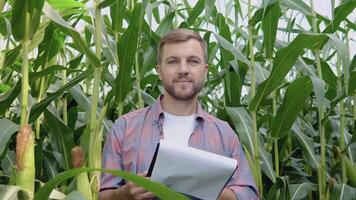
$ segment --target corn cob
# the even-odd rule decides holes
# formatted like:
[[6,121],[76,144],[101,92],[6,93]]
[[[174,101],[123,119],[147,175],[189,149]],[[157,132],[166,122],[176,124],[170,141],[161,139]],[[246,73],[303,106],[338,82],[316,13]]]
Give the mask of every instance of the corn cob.
[[[92,194],[91,190],[87,173],[85,172],[86,173],[81,173],[77,175],[76,176],[76,188],[86,199],[91,200],[92,198]],[[79,146],[75,146],[77,147],[72,148],[71,153],[72,159],[72,163],[74,168],[82,168],[84,165],[84,158],[85,158],[83,149]]]
[[32,133],[32,129],[30,125],[24,125],[21,129],[17,135],[16,152],[16,163],[17,167],[16,180],[16,185],[22,188],[28,192],[32,199],[34,194],[35,172],[34,149],[34,139]]

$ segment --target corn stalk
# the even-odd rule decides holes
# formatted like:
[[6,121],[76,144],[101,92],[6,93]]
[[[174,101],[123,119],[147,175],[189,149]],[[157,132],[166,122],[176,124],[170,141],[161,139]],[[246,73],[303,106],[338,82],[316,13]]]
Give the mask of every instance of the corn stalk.
[[5,5],[6,0],[5,2],[5,0],[0,0],[0,11],[1,13],[3,9]]
[[[342,152],[345,148],[345,115],[344,100],[341,100],[339,103],[340,115],[340,125],[339,129],[340,133],[340,140],[339,147]],[[338,81],[337,80],[338,90],[341,92],[343,90],[342,85],[342,76],[340,60],[339,56],[338,56],[336,65],[337,69]],[[341,153],[340,156],[341,165],[342,177],[342,183],[346,184],[347,180],[346,173],[345,161],[345,157],[344,153]]]
[[[320,138],[320,145],[321,151],[320,149],[321,159],[321,164],[318,170],[318,178],[319,194],[319,198],[321,199],[325,199],[326,185],[326,177],[325,179],[326,173],[326,147],[325,134],[324,127],[322,121],[324,117],[324,109],[322,105],[319,111],[318,122],[318,126]],[[322,81],[322,75],[320,57],[320,48],[319,50],[318,47],[314,50],[314,55],[316,60],[317,72],[318,76]],[[316,14],[314,8],[314,0],[310,0],[311,8],[313,17],[312,18],[312,22],[313,32],[317,33],[318,32],[317,28],[316,19]]]
[[[142,97],[141,89],[140,85],[141,77],[139,67],[139,59],[138,57],[139,51],[136,51],[135,54],[135,66],[136,84],[138,100],[138,108],[142,108],[144,107],[144,103]],[[138,42],[138,48],[140,43],[141,42]]]
[[[62,104],[62,108],[63,122],[66,124],[64,125],[68,125],[68,121],[67,104],[67,99],[66,94],[64,97],[63,95]],[[67,82],[67,77],[66,70],[63,70],[62,73],[62,85],[64,86]],[[66,64],[65,48],[63,48],[64,53],[62,55],[63,66],[66,66],[67,62]]]
[[[279,174],[279,152],[278,143],[278,139],[276,138],[277,139],[273,139],[274,158],[275,164],[275,169],[276,175],[278,178]],[[272,96],[272,116],[275,117],[277,113],[277,95],[276,91],[273,91]],[[270,59],[270,66],[272,66],[272,59]]]
[[[258,133],[257,126],[256,111],[251,111],[252,122],[253,130],[253,147],[255,152],[254,159],[256,168],[257,176],[258,181],[256,179],[258,190],[259,188],[259,192],[262,196],[263,192],[263,188],[261,170],[259,154],[259,146]],[[253,39],[253,34],[251,25],[249,23],[248,27],[248,31],[249,35],[248,38],[250,57],[251,80],[251,98],[252,100],[255,95],[256,91],[256,87],[255,66],[254,60]],[[248,21],[252,20],[251,19],[251,10],[252,12],[251,0],[249,0],[248,3]]]
[[[22,71],[21,88],[21,113],[20,126],[22,127],[27,124],[28,116],[27,108],[28,106],[29,84],[28,86],[29,74],[29,62],[28,57],[30,41],[30,32],[29,34],[30,28],[30,13],[26,11],[25,18],[24,37],[22,41],[23,48],[22,53],[22,68],[21,73]],[[24,5],[27,9],[29,2],[25,1],[25,5]]]
[[[97,143],[101,143],[102,140],[100,132],[100,127],[97,127],[98,123],[97,122],[97,114],[96,116],[98,105],[99,97],[100,79],[101,81],[102,66],[94,68],[94,82],[93,87],[92,102],[90,114],[90,132],[89,149],[90,149],[88,157],[88,163],[89,167],[94,168],[101,168],[101,149],[96,149]],[[95,10],[95,33],[96,55],[100,61],[101,60],[102,42],[102,23],[101,10],[98,4],[101,2],[98,0],[94,2],[97,4]],[[96,172],[91,175],[91,187],[93,195],[93,199],[97,199],[97,195],[99,191],[100,179],[100,172]]]

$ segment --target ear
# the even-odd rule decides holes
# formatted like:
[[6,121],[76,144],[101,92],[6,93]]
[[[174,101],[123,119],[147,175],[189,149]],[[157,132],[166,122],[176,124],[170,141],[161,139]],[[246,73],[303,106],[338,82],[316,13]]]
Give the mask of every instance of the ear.
[[162,80],[161,75],[161,66],[160,65],[156,65],[156,69],[155,67],[157,74],[158,72],[159,79]]
[[208,71],[208,64],[205,64],[205,76],[207,79]]

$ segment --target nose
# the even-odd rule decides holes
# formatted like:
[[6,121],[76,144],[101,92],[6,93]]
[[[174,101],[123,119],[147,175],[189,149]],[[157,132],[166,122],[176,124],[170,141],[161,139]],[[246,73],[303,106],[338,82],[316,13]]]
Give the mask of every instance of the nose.
[[187,75],[188,75],[189,71],[189,67],[187,62],[186,61],[182,61],[179,66],[178,69],[178,74],[182,76]]

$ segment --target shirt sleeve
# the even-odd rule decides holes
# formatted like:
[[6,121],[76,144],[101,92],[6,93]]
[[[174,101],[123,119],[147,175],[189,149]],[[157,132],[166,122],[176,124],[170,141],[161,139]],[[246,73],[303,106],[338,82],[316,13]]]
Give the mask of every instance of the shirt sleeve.
[[259,199],[258,196],[258,191],[248,162],[244,153],[241,145],[236,135],[234,134],[235,135],[231,141],[230,144],[230,148],[232,151],[232,158],[236,159],[238,164],[237,168],[226,186],[234,192],[238,200],[254,200]]
[[[103,151],[102,162],[102,169],[110,169],[121,170],[123,169],[122,164],[122,147],[121,143],[123,136],[125,128],[125,123],[123,119],[118,119],[114,124],[106,140]],[[117,188],[124,184],[124,180],[122,178],[106,173],[102,173],[101,177],[100,186],[100,191],[108,189],[112,189]]]

